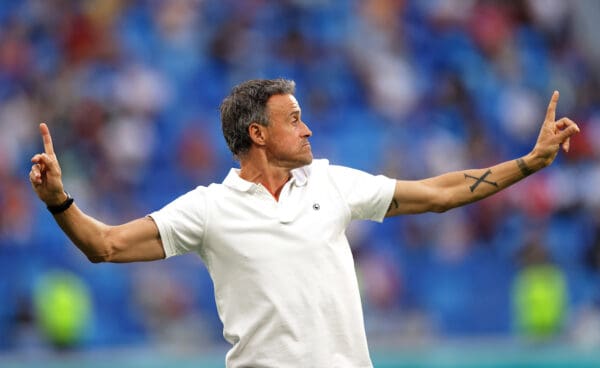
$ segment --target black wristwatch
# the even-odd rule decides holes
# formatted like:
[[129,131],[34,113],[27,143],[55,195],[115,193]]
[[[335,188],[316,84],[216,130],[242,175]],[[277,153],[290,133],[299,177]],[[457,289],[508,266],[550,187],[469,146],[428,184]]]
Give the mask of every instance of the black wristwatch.
[[68,209],[73,203],[74,199],[69,193],[65,191],[66,196],[67,194],[67,199],[62,203],[58,205],[54,205],[52,206],[48,205],[47,208],[50,212],[54,215],[61,213]]

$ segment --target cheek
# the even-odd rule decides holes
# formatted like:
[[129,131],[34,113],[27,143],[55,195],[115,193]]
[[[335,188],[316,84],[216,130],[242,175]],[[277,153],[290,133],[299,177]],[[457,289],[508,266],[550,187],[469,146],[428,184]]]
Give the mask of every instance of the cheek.
[[294,145],[299,140],[297,134],[298,133],[294,130],[290,129],[290,130],[278,135],[275,139],[277,145],[285,147],[286,146],[290,147]]
[[288,151],[292,150],[297,147],[302,143],[302,139],[299,137],[299,133],[296,127],[289,126],[285,128],[272,132],[270,139],[272,144],[273,149],[280,151]]
[[292,142],[288,137],[284,136],[279,136],[281,137],[273,137],[275,138],[272,143],[271,148],[272,146],[273,151],[283,153],[289,151],[292,146],[293,148],[293,144]]

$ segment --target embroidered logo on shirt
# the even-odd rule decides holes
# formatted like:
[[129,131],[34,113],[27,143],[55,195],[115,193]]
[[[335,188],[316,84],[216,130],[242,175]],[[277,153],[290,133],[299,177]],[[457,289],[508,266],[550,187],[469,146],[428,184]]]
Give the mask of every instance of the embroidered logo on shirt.
[[315,210],[319,210],[320,209],[320,205],[318,203],[314,203],[312,207],[314,211]]

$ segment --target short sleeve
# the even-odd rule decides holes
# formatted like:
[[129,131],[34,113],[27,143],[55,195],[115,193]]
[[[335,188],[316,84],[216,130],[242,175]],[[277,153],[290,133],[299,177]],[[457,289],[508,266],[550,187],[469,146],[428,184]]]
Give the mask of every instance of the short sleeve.
[[328,170],[331,179],[350,209],[352,219],[364,219],[382,222],[392,200],[396,184],[396,180],[380,175],[376,176],[359,170],[341,166],[334,165],[330,165]]
[[166,257],[193,252],[199,252],[205,231],[207,213],[206,208],[206,187],[199,187],[179,197],[161,209],[148,215],[154,220],[157,225],[161,238]]

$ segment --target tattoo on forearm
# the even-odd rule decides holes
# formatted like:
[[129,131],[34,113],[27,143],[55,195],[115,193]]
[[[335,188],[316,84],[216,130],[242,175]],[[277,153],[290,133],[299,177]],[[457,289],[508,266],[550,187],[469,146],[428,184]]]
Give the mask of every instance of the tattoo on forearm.
[[489,168],[481,177],[477,177],[464,173],[465,179],[469,178],[471,179],[475,179],[476,181],[474,184],[469,187],[471,192],[475,192],[473,191],[482,183],[484,183],[492,185],[496,187],[498,187],[498,183],[486,180],[485,180],[492,172]]
[[395,200],[397,199],[392,199],[392,202],[391,202],[387,211],[388,214],[392,209],[397,209],[399,206],[397,201]]
[[522,158],[520,158],[516,160],[516,162],[520,170],[524,177],[526,177],[532,174],[534,171],[527,166]]

